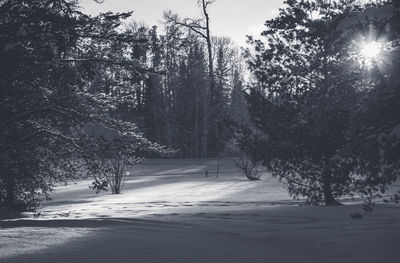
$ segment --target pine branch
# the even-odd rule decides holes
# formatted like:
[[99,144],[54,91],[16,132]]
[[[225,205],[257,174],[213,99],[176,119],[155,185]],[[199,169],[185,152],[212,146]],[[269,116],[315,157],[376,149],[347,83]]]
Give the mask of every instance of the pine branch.
[[38,110],[34,110],[25,112],[11,118],[0,124],[0,129],[6,126],[12,122],[18,120],[18,119],[26,117],[31,115],[45,111],[49,109],[49,107],[46,107],[46,108]]
[[80,151],[82,151],[82,149],[75,141],[78,139],[70,138],[60,133],[55,132],[45,129],[40,129],[38,130],[33,132],[19,139],[4,146],[4,148],[7,147],[11,147],[18,144],[23,142],[27,140],[40,134],[46,134],[56,138],[58,138],[68,142],[69,143]]

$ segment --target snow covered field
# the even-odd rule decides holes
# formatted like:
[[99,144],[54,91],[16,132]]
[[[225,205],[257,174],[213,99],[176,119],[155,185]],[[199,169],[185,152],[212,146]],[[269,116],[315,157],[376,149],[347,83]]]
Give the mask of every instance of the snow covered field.
[[[283,186],[268,174],[264,174],[261,181],[249,181],[237,171],[230,160],[197,159],[193,160],[148,160],[145,164],[133,168],[121,195],[111,195],[108,191],[97,195],[89,188],[90,180],[58,187],[53,195],[53,200],[46,202],[39,210],[38,218],[0,221],[0,262],[215,262],[385,262],[399,262],[400,254],[400,206],[378,204],[374,212],[359,221],[349,217],[351,213],[362,211],[360,204],[352,204],[342,207],[312,207],[300,206],[301,201],[293,201]],[[216,175],[217,165],[222,172],[229,172]]]

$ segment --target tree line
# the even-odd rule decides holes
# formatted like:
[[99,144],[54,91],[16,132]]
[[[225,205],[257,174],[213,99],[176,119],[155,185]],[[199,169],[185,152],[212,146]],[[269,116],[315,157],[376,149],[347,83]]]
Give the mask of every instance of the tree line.
[[[142,63],[154,68],[160,68],[161,74],[153,74],[149,79],[143,80],[139,79],[132,88],[136,91],[136,102],[130,106],[134,108],[132,114],[126,114],[142,128],[146,137],[169,147],[179,150],[178,156],[186,158],[207,157],[216,157],[222,154],[226,146],[232,138],[232,128],[235,121],[246,121],[246,114],[237,110],[246,105],[242,94],[245,70],[244,60],[240,50],[229,38],[210,36],[205,27],[199,25],[199,20],[187,19],[181,19],[170,11],[164,13],[163,30],[164,34],[159,34],[156,26],[149,29],[144,26],[134,25],[130,27],[142,32],[142,37],[149,39],[146,45],[138,44],[136,48],[137,59]],[[205,30],[205,33],[197,32],[197,30]]]

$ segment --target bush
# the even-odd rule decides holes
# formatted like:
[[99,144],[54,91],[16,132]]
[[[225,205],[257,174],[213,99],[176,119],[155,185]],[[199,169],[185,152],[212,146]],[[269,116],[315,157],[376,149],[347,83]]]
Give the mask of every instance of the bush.
[[248,179],[252,181],[260,180],[261,174],[261,173],[258,168],[259,167],[261,163],[256,161],[250,157],[245,154],[243,154],[239,157],[240,158],[235,160],[235,164],[244,174],[247,178]]
[[168,156],[175,152],[163,146],[151,142],[142,136],[137,130],[136,126],[131,123],[119,123],[115,126],[110,125],[108,126],[98,123],[88,123],[83,127],[87,136],[82,143],[83,155],[88,168],[95,180],[92,187],[97,193],[110,187],[113,194],[120,194],[125,182],[126,168],[132,166],[142,163],[146,155]]

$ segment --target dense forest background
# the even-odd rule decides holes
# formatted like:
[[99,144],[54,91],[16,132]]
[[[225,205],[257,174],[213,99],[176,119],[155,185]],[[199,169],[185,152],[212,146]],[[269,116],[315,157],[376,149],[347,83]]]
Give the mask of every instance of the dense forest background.
[[[150,28],[136,24],[129,24],[127,29],[139,39],[143,39],[144,43],[139,43],[131,47],[135,51],[132,59],[147,67],[155,70],[146,78],[134,76],[129,72],[121,72],[116,76],[111,76],[105,88],[106,93],[112,86],[121,82],[130,86],[132,99],[129,104],[121,105],[118,111],[124,119],[137,123],[144,133],[145,137],[151,140],[175,149],[179,150],[178,156],[187,158],[200,157],[216,157],[223,153],[226,146],[232,138],[233,121],[246,122],[246,107],[243,95],[245,71],[244,60],[239,48],[234,45],[229,38],[212,37],[212,62],[215,68],[214,78],[213,103],[211,103],[210,81],[207,61],[208,55],[205,41],[189,29],[176,24],[168,20],[164,20],[163,34],[159,35],[157,26]],[[123,48],[118,51],[124,53]]]

